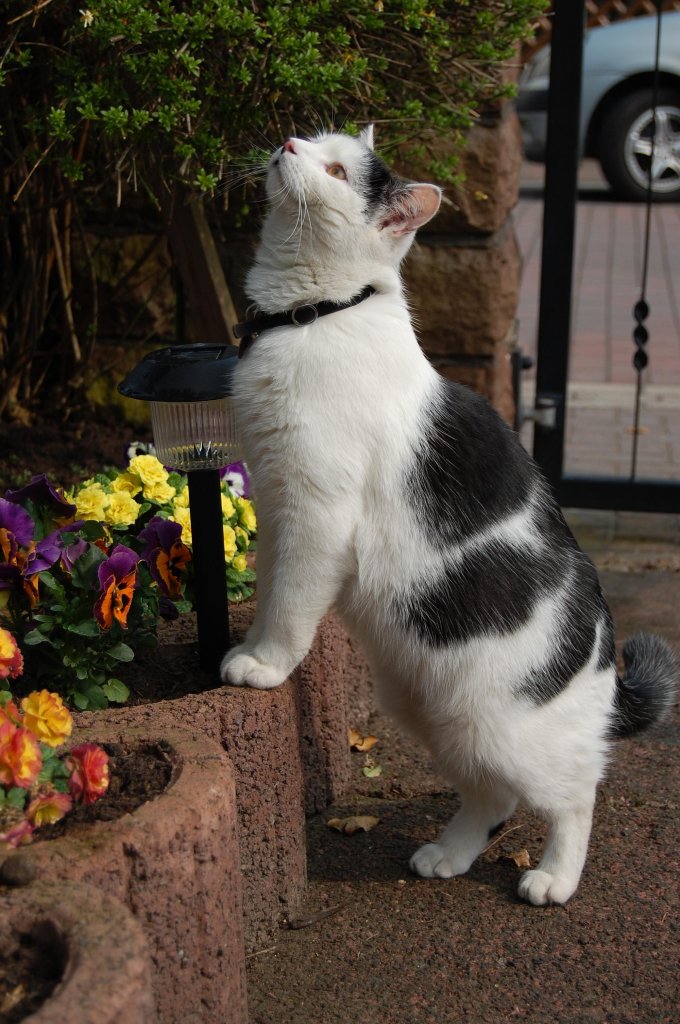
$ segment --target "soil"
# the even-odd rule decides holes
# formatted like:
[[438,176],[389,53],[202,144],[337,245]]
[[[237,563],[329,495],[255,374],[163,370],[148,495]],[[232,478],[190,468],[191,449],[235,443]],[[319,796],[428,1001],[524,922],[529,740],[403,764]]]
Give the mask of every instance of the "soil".
[[7,956],[0,957],[0,1024],[18,1024],[39,1009],[43,1002],[49,997],[61,978],[64,966],[57,955],[48,947],[43,946],[29,935],[24,935],[21,939],[16,949]]
[[123,467],[125,463],[125,449],[133,441],[147,442],[151,440],[150,428],[133,427],[121,420],[119,415],[100,411],[89,418],[78,417],[69,419],[53,414],[34,419],[30,425],[0,422],[0,447],[4,455],[0,466],[0,495],[8,488],[20,486],[34,475],[45,473],[53,484],[67,488],[107,466]]
[[122,744],[106,743],[100,744],[109,756],[109,787],[106,794],[92,804],[78,806],[63,819],[51,826],[44,826],[35,833],[33,843],[48,841],[79,831],[83,827],[98,821],[111,821],[135,810],[144,803],[160,795],[166,788],[172,778],[173,766],[170,745],[161,742],[153,744],[144,743],[126,748]]

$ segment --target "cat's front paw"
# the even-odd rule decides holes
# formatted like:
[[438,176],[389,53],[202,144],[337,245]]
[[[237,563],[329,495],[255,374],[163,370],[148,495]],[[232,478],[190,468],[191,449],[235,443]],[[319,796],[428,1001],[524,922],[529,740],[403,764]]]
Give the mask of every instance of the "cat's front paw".
[[566,903],[577,887],[578,879],[575,884],[571,879],[551,874],[538,869],[525,872],[521,878],[518,887],[518,894],[520,898],[536,906]]
[[419,848],[410,859],[409,866],[414,873],[424,878],[449,878],[465,873],[469,866],[460,864],[453,851],[438,843],[429,843]]
[[220,669],[220,676],[223,681],[238,686],[248,686],[259,689],[270,689],[280,686],[287,677],[287,673],[275,666],[260,662],[253,655],[235,649],[223,657]]

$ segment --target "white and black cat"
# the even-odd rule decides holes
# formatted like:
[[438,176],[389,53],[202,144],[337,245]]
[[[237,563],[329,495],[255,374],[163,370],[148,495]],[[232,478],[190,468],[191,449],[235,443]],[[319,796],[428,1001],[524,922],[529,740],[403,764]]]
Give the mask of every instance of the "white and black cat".
[[494,830],[522,801],[544,816],[551,826],[540,865],[521,876],[519,895],[534,904],[565,903],[578,886],[587,850],[596,786],[603,773],[612,738],[636,731],[660,717],[673,701],[676,673],[673,653],[659,637],[640,635],[624,648],[626,675],[617,679],[612,622],[593,565],[577,546],[542,476],[513,433],[483,398],[440,377],[422,353],[413,332],[398,270],[417,229],[437,213],[441,192],[435,185],[410,183],[395,177],[373,151],[370,128],[358,138],[335,134],[289,140],[271,156],[267,173],[268,212],[246,290],[259,312],[244,332],[258,333],[235,373],[235,399],[258,510],[258,608],[246,642],[223,657],[223,680],[265,689],[281,684],[309,650],[321,617],[334,605],[369,654],[381,706],[427,745],[437,765],[459,793],[463,804],[439,840],[416,851],[410,865],[421,876],[446,878],[466,872]]

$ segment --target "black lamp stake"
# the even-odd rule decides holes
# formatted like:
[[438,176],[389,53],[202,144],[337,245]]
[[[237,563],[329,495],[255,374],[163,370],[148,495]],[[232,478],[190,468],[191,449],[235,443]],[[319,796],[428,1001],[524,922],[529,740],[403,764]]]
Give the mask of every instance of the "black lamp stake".
[[219,555],[224,551],[221,500],[220,470],[214,469],[188,471],[188,480],[195,587],[195,597],[200,665],[203,669],[212,673],[219,667],[221,658],[230,645],[226,572],[225,559]]

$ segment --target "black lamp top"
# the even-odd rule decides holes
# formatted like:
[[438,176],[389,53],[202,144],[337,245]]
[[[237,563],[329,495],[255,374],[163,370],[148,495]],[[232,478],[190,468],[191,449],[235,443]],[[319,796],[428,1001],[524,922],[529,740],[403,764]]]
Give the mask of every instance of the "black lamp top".
[[238,362],[238,350],[236,346],[196,343],[167,347],[149,352],[118,386],[119,392],[129,398],[158,402],[197,402],[214,400],[231,395],[232,373]]

